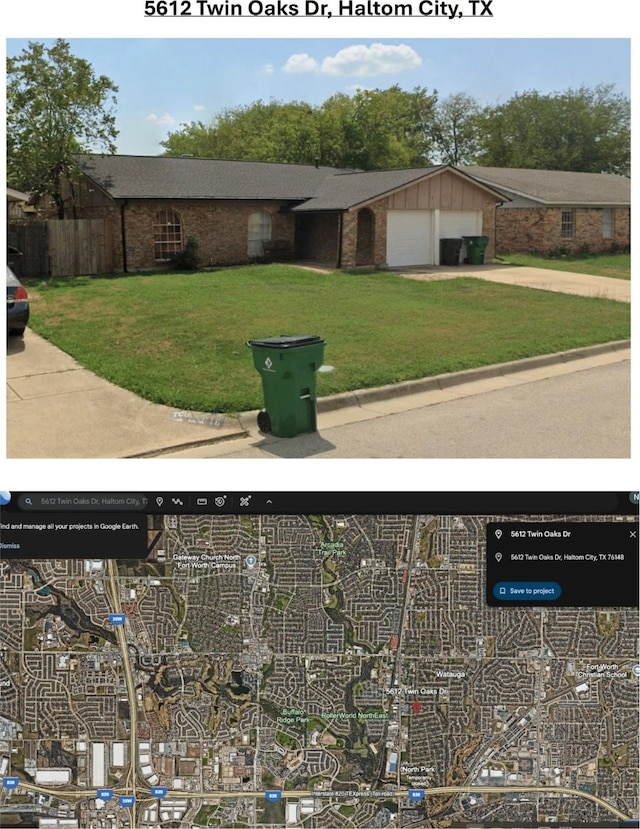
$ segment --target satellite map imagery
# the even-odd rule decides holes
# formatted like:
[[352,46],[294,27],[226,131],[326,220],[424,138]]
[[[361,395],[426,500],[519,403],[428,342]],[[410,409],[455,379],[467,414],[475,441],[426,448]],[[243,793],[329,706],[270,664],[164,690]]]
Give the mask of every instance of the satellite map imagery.
[[[594,568],[605,565],[621,583],[629,580],[624,558],[636,554],[630,573],[637,573],[637,541],[608,547],[581,540],[600,538],[595,528],[605,525],[637,539],[637,514],[443,514],[430,510],[427,495],[421,513],[223,514],[166,507],[164,511],[29,514],[3,513],[0,597],[0,826],[60,829],[170,827],[360,829],[439,827],[639,826],[639,682],[637,580],[616,606],[561,605],[573,595],[567,581],[545,572],[546,562],[575,568],[574,582],[606,590]],[[500,569],[521,563],[536,567],[534,581]],[[564,526],[581,541],[567,553],[560,538]],[[120,539],[130,531],[144,549],[137,555]],[[46,553],[54,524],[58,539],[69,537],[69,552],[61,540]],[[26,552],[36,534],[44,539],[36,556]],[[92,531],[107,539],[107,546],[90,544]]]

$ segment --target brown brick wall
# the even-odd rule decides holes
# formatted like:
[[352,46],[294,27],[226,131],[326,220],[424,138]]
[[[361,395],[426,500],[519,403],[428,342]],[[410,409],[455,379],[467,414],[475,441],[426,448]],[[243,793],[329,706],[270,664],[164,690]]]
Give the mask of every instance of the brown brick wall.
[[627,247],[630,242],[629,224],[630,220],[630,212],[628,208],[615,208],[614,213],[614,237],[604,239],[602,233],[602,209],[574,208],[574,233],[572,238],[562,238],[561,233],[561,218],[562,208],[541,208],[503,208],[496,211],[497,250],[502,253],[521,252],[537,252],[546,253],[562,248],[572,252],[587,248],[592,252],[606,251],[616,247]]
[[294,241],[294,215],[279,212],[280,205],[276,202],[204,201],[167,202],[154,200],[130,202],[125,208],[126,228],[127,265],[128,271],[145,270],[161,267],[163,263],[155,261],[153,223],[158,210],[173,209],[181,218],[183,243],[192,236],[199,244],[198,252],[203,266],[241,263],[249,261],[247,250],[248,220],[251,213],[265,209],[272,218],[272,240],[285,240],[293,251]]
[[368,205],[366,209],[373,213],[374,220],[373,261],[368,263],[359,262],[357,254],[358,247],[357,243],[358,211],[344,212],[343,222],[341,268],[352,268],[359,264],[370,264],[378,266],[386,265],[386,235],[387,213],[387,198]]
[[490,263],[496,255],[496,207],[494,202],[488,199],[484,201],[482,221],[482,235],[489,236],[489,241],[485,253],[485,262]]
[[334,267],[338,264],[338,241],[340,216],[336,213],[301,213],[296,215],[296,258],[324,263]]

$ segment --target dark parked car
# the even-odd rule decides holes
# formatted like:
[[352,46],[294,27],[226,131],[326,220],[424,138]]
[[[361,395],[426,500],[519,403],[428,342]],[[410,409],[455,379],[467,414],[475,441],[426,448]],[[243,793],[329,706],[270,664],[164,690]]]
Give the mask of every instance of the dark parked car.
[[22,335],[28,322],[29,316],[29,304],[27,291],[22,284],[14,274],[12,270],[7,265],[7,330],[9,334]]

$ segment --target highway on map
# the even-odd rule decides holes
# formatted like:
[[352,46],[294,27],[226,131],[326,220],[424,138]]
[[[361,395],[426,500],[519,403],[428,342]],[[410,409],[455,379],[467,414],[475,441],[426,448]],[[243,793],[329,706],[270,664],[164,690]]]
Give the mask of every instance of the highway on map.
[[[426,796],[445,794],[468,793],[507,794],[516,793],[553,793],[586,798],[607,810],[622,820],[631,820],[632,818],[605,800],[590,793],[557,786],[474,786],[453,786],[435,787],[424,790]],[[217,798],[265,798],[266,791],[244,791],[240,792],[220,791],[174,791],[168,790],[165,797],[198,798],[206,799]],[[88,798],[97,796],[97,790],[70,790],[52,789],[20,781],[20,787],[26,790],[54,796],[77,797]],[[404,799],[408,798],[408,789],[396,791],[381,790],[376,792],[367,792],[368,797],[393,798]],[[281,796],[285,799],[317,796],[317,792],[310,790],[299,790],[297,791],[282,791]],[[114,789],[115,794],[133,794],[133,789]],[[357,795],[351,795],[346,799],[357,799]]]

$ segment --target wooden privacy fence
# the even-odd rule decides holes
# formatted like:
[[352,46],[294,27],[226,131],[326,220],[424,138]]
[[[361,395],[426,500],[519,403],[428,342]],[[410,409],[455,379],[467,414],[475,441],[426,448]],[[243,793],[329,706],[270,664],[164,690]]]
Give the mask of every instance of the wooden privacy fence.
[[114,272],[113,244],[110,224],[103,219],[52,220],[24,223],[9,223],[7,243],[21,251],[22,256],[11,258],[18,275],[32,277],[90,275]]

